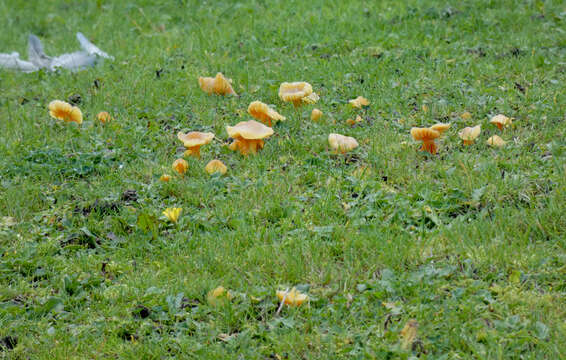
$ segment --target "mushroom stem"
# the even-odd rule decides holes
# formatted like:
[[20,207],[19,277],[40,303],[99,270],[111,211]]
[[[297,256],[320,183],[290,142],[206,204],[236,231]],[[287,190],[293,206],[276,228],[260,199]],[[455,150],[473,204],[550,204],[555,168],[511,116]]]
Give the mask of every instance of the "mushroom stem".
[[499,130],[503,130],[503,125],[500,123],[495,123],[496,127],[497,126]]
[[474,142],[474,140],[463,140],[463,145],[468,146],[472,145]]
[[424,140],[421,149],[421,151],[425,151],[430,153],[434,155],[435,154],[437,153],[437,147],[434,141],[435,140]]
[[232,150],[239,150],[242,155],[256,154],[258,150],[264,148],[264,141],[260,139],[253,139],[235,138],[233,143],[228,146]]
[[200,158],[200,146],[195,146],[187,149],[184,154],[186,156],[192,156],[198,158]]

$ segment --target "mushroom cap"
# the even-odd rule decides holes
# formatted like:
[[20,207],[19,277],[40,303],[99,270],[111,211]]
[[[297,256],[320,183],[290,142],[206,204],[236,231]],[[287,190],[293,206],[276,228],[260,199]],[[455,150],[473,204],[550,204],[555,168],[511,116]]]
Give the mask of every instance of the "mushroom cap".
[[495,124],[499,124],[502,126],[507,126],[511,124],[512,120],[512,119],[502,114],[499,114],[491,118],[490,123]]
[[430,141],[440,137],[440,132],[432,129],[430,128],[421,128],[413,127],[410,132],[410,133],[414,140],[419,141]]
[[369,100],[361,96],[358,96],[357,98],[350,100],[349,101],[350,105],[354,106],[352,107],[360,108],[363,106],[367,106],[370,104]]
[[199,77],[198,79],[199,85],[203,91],[209,94],[212,94],[214,90],[214,78],[210,77]]
[[497,135],[493,135],[493,136],[489,138],[486,142],[489,145],[495,147],[502,147],[507,143],[502,138]]
[[322,117],[323,113],[323,112],[316,108],[312,110],[311,115],[311,120],[313,121],[317,121]]
[[83,118],[83,114],[79,108],[68,103],[60,100],[54,100],[49,103],[48,107],[50,116],[56,119],[63,120],[66,122],[75,122],[81,125]]
[[277,291],[276,294],[279,300],[280,301],[284,301],[288,305],[299,306],[307,300],[308,300],[308,295],[302,293],[297,290],[293,287],[290,291]]
[[219,72],[214,79],[214,91],[216,94],[227,95],[237,95],[233,89],[231,85],[231,79],[228,79],[224,77],[222,73]]
[[174,161],[172,165],[173,170],[177,171],[178,173],[183,174],[187,171],[188,167],[188,164],[186,160],[179,158]]
[[102,111],[97,114],[97,120],[98,120],[103,123],[105,123],[111,120],[111,117],[109,113],[105,111]]
[[280,99],[286,102],[294,101],[298,101],[312,94],[313,92],[312,86],[306,82],[283,82],[280,86],[279,91],[279,95]]
[[236,138],[240,137],[244,139],[251,140],[257,140],[266,138],[270,136],[274,133],[273,129],[263,124],[253,120],[244,122],[240,122],[234,126],[226,126],[227,134],[232,138]]
[[207,133],[194,131],[184,134],[180,131],[177,135],[178,139],[184,143],[185,148],[190,148],[192,147],[205,145],[211,142],[215,135],[213,133],[205,132]]
[[303,98],[302,99],[303,102],[309,104],[313,104],[317,102],[320,100],[320,96],[314,92],[313,91],[310,95],[306,96]]
[[472,141],[474,140],[480,135],[481,131],[481,125],[478,125],[474,127],[466,127],[459,132],[458,134],[461,139],[467,141]]
[[212,160],[206,165],[205,170],[208,174],[212,175],[213,173],[218,172],[222,174],[223,176],[227,171],[227,167],[219,160],[215,159],[213,160]]
[[270,119],[274,121],[285,120],[286,118],[272,109],[266,104],[260,101],[254,101],[248,105],[248,110],[249,114],[255,118],[261,121],[266,121]]
[[430,127],[430,129],[434,130],[442,134],[442,133],[450,128],[451,124],[443,123],[438,123]]
[[329,144],[333,150],[345,152],[358,148],[359,144],[355,138],[338,134],[331,133],[333,134],[329,134],[328,139]]

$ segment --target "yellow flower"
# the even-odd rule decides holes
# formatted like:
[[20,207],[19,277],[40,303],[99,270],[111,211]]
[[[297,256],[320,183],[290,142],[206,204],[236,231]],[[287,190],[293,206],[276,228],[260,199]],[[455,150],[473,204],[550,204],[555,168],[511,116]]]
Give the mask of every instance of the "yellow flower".
[[356,108],[362,108],[363,106],[367,106],[370,104],[369,100],[361,96],[359,96],[355,99],[349,100],[350,105]]
[[176,160],[175,160],[172,166],[173,170],[177,171],[178,173],[182,175],[187,171],[188,167],[188,162],[183,159],[178,159]]
[[295,306],[301,306],[304,302],[308,300],[308,295],[300,293],[294,286],[290,291],[277,291],[276,294],[280,302],[284,302],[286,305]]
[[97,118],[100,122],[104,124],[112,120],[112,119],[109,113],[105,111],[104,111],[97,113]]
[[205,170],[209,175],[211,175],[217,172],[223,175],[227,173],[227,167],[219,160],[215,159],[213,160],[212,160],[206,165]]
[[312,110],[311,115],[311,120],[313,121],[317,121],[322,117],[323,113],[323,112],[316,108]]
[[469,145],[473,144],[476,138],[480,135],[481,131],[481,125],[478,125],[474,127],[467,127],[463,129],[458,133],[459,137],[463,140],[463,144],[465,145]]
[[170,181],[171,177],[171,176],[167,174],[163,174],[160,178],[159,180],[165,182],[166,182]]
[[220,286],[210,291],[207,295],[207,300],[210,305],[215,306],[221,305],[223,304],[227,301],[231,300],[233,297],[232,293],[226,289],[222,286]]
[[176,208],[167,208],[163,211],[163,215],[170,221],[176,223],[181,213],[182,209],[183,208],[178,208],[174,207]]
[[50,116],[56,119],[63,120],[66,122],[75,122],[78,124],[82,124],[83,116],[81,110],[77,107],[70,104],[66,102],[58,100],[54,100],[49,103],[48,107]]

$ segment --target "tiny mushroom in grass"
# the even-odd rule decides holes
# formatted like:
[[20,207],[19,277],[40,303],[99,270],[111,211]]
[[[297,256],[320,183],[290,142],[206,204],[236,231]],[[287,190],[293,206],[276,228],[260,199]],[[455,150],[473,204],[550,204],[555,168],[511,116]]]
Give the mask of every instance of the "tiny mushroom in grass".
[[435,143],[436,138],[440,137],[440,132],[437,131],[430,128],[421,128],[413,127],[410,132],[410,133],[414,140],[418,141],[422,141],[422,145],[420,150],[428,152],[432,154],[437,154],[437,147]]
[[171,177],[171,176],[167,174],[163,174],[159,179],[161,181],[166,182],[170,181]]
[[480,135],[481,131],[481,125],[478,125],[474,127],[466,127],[463,129],[458,133],[459,137],[463,140],[463,144],[466,145],[470,145],[474,143],[476,138]]
[[97,113],[97,120],[104,124],[105,124],[112,120],[112,119],[109,113],[105,111],[104,111]]
[[346,123],[351,126],[356,125],[354,124],[361,123],[363,121],[362,117],[359,115],[357,115],[355,120],[351,119],[352,118],[347,119]]
[[315,108],[315,109],[312,110],[311,115],[311,120],[313,121],[317,121],[322,117],[323,113],[321,110]]
[[207,295],[207,301],[210,305],[215,306],[221,305],[230,300],[234,297],[233,296],[231,292],[223,287],[224,286],[220,286],[210,291]]
[[313,92],[312,86],[306,82],[284,82],[280,85],[279,92],[279,96],[282,101],[287,102],[292,102],[295,106],[299,106],[303,102],[307,103],[312,104],[319,100],[319,96]]
[[501,130],[505,127],[507,127],[512,124],[512,118],[510,118],[504,115],[500,114],[497,115],[491,118],[490,123],[495,125],[497,126],[499,130]]
[[434,125],[429,128],[436,131],[441,135],[450,128],[451,125],[446,123],[438,123]]
[[459,116],[464,120],[468,120],[471,119],[472,115],[470,112],[466,111],[464,112]]
[[363,106],[367,106],[370,104],[369,100],[361,96],[358,96],[357,98],[350,100],[349,99],[349,104],[354,107],[357,108],[362,108]]
[[277,291],[276,294],[280,302],[281,302],[287,305],[294,306],[301,306],[304,302],[308,300],[308,295],[304,294],[299,291],[294,287],[289,291],[288,290],[284,291]]
[[77,124],[81,124],[83,120],[83,114],[79,108],[68,103],[60,100],[54,100],[49,103],[48,107],[50,116],[56,119],[63,120],[66,122],[76,122]]
[[210,175],[214,174],[215,173],[219,173],[223,175],[227,173],[227,168],[220,160],[214,159],[209,162],[205,167],[205,171]]
[[503,147],[506,143],[502,138],[497,135],[493,135],[493,136],[489,138],[486,142],[489,145],[493,147]]
[[219,95],[237,95],[233,89],[231,85],[231,79],[225,78],[223,74],[219,72],[214,78],[210,77],[199,77],[198,81],[200,86],[203,91],[209,94],[213,93]]
[[286,119],[286,118],[272,109],[266,104],[260,101],[253,101],[248,107],[248,111],[250,115],[268,125],[268,126],[272,126],[272,121],[282,121]]
[[339,152],[343,154],[356,148],[360,145],[355,138],[333,133],[328,135],[328,141],[331,148],[337,153]]
[[172,166],[173,170],[174,170],[183,176],[185,172],[186,172],[188,168],[188,164],[186,160],[182,159],[179,159],[175,160]]
[[163,211],[163,215],[170,221],[174,223],[177,223],[177,221],[181,213],[182,209],[183,208],[179,208],[176,207],[172,208],[167,208]]
[[194,131],[184,134],[180,131],[177,135],[178,139],[183,142],[184,145],[187,150],[185,153],[186,156],[200,157],[200,147],[207,144],[211,142],[215,135],[213,133],[207,132],[206,133]]
[[234,151],[239,150],[242,155],[255,154],[258,150],[263,148],[264,144],[263,140],[273,134],[273,129],[263,124],[253,120],[245,122],[241,122],[232,127],[230,126],[226,126],[227,134],[235,140],[228,147]]

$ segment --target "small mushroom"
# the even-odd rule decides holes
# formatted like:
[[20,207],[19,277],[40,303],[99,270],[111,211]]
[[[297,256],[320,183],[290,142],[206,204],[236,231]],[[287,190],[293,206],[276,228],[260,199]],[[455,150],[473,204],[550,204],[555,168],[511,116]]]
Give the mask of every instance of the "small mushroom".
[[205,171],[210,175],[211,175],[217,172],[223,175],[227,173],[227,168],[220,160],[214,159],[209,162],[205,167]]
[[97,113],[97,120],[104,124],[105,124],[110,121],[112,119],[109,113],[105,111],[104,111]]
[[188,168],[188,164],[186,160],[182,159],[176,159],[173,164],[172,167],[175,171],[182,175],[184,175]]
[[167,182],[170,181],[171,177],[171,176],[167,174],[164,174],[158,179],[163,182]]
[[459,137],[463,140],[463,144],[467,146],[473,144],[476,138],[480,135],[481,131],[481,125],[478,125],[474,127],[466,127],[463,129],[458,133]]
[[361,96],[358,96],[357,98],[350,100],[349,99],[349,104],[354,107],[357,108],[362,108],[363,106],[367,106],[370,104],[369,100]]
[[490,123],[493,124],[497,126],[499,130],[501,130],[505,127],[507,127],[512,124],[512,118],[510,118],[502,114],[499,114],[491,118]]
[[316,108],[312,110],[311,115],[311,120],[316,122],[317,121],[322,117],[323,113],[323,112]]
[[438,123],[434,125],[429,128],[436,131],[441,135],[447,130],[451,127],[451,125],[446,123]]
[[489,145],[493,147],[503,147],[506,143],[502,138],[497,135],[493,135],[493,136],[489,138],[486,142]]
[[294,287],[289,291],[288,290],[284,291],[277,291],[276,294],[280,302],[281,302],[287,305],[294,306],[301,306],[304,302],[308,300],[308,295],[304,294],[299,291]]
[[359,145],[356,139],[352,137],[331,133],[328,137],[328,141],[331,148],[337,153],[339,152],[343,154],[354,149],[358,147]]
[[207,144],[211,142],[214,137],[214,134],[209,132],[206,133],[193,131],[186,134],[179,132],[177,135],[178,139],[183,142],[184,146],[187,150],[185,153],[186,156],[200,157],[200,147]]
[[255,154],[258,150],[263,148],[264,144],[263,140],[273,134],[273,129],[263,124],[253,120],[245,122],[241,122],[232,127],[230,126],[226,126],[227,134],[235,140],[228,147],[234,151],[239,150],[242,155]]
[[272,121],[282,121],[286,119],[286,118],[272,109],[266,104],[260,101],[253,101],[248,107],[248,111],[250,115],[266,124],[271,127],[272,125]]
[[363,122],[363,120],[361,116],[359,115],[357,115],[355,120],[354,120],[350,118],[346,120],[346,123],[351,126],[355,125],[355,124]]
[[410,132],[410,133],[414,140],[418,141],[422,141],[421,151],[426,151],[432,154],[437,154],[437,147],[434,140],[440,136],[439,132],[430,128],[421,128],[413,127]]
[[66,122],[76,122],[77,124],[81,124],[83,120],[83,114],[79,108],[68,103],[60,100],[54,100],[49,103],[48,107],[50,116],[56,119],[62,120]]
[[466,111],[464,112],[459,116],[464,120],[468,120],[471,119],[472,115],[470,112]]
[[303,102],[312,104],[319,100],[319,96],[313,92],[312,86],[306,82],[294,82],[290,83],[284,82],[280,85],[279,92],[279,96],[282,101],[287,102],[292,102],[295,106],[299,106]]
[[222,286],[220,286],[208,292],[207,297],[207,302],[212,306],[218,306],[224,304],[228,301],[232,299],[234,296],[231,292]]
[[198,81],[200,86],[202,90],[209,94],[226,95],[237,95],[233,89],[231,85],[232,80],[225,78],[223,74],[219,72],[214,78],[210,77],[199,77]]

